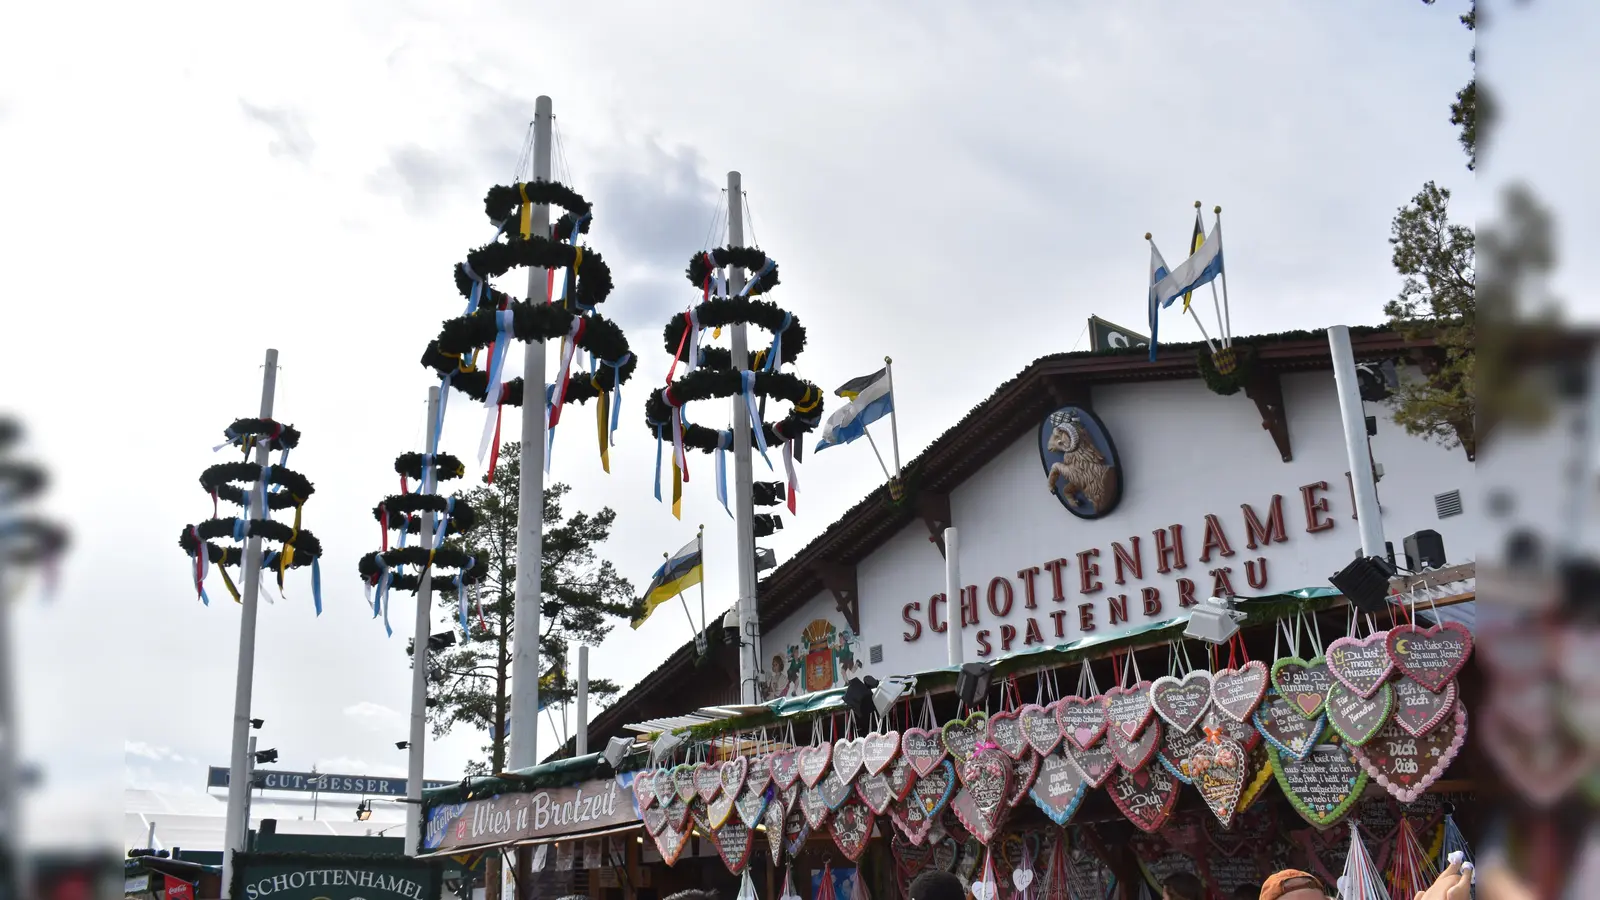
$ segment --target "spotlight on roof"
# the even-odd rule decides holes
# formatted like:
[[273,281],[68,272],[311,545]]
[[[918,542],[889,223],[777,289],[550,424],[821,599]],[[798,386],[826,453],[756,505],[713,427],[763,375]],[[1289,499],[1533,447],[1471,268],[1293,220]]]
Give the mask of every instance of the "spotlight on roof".
[[956,690],[963,703],[970,708],[976,706],[988,693],[993,667],[989,663],[964,663],[958,675]]
[[428,639],[428,648],[430,652],[438,652],[456,644],[456,635],[454,630],[430,635]]
[[625,736],[614,736],[608,742],[604,754],[604,758],[610,767],[614,770],[618,768],[633,746],[633,739]]
[[913,676],[892,676],[880,682],[873,696],[874,707],[880,716],[887,716],[895,703],[905,693],[915,690],[917,679]]
[[1244,613],[1233,609],[1231,598],[1211,597],[1196,606],[1192,610],[1187,628],[1184,633],[1185,637],[1193,638],[1216,644],[1223,644],[1239,631],[1238,621],[1243,618]]
[[663,732],[655,740],[651,750],[651,761],[658,764],[668,758],[684,742],[682,738],[671,732]]
[[1387,606],[1389,582],[1395,573],[1394,567],[1381,557],[1367,556],[1357,558],[1340,571],[1329,578],[1330,583],[1340,591],[1358,610],[1368,613],[1382,612]]
[[368,821],[371,816],[371,802],[367,799],[363,798],[359,803],[356,809],[355,814],[357,821]]

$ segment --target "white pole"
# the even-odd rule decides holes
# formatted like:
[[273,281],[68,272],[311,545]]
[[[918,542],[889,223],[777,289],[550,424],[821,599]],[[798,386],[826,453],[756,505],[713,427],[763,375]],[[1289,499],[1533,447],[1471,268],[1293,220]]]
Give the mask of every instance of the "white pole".
[[[1222,287],[1222,300],[1225,319],[1224,330],[1224,346],[1231,346],[1231,310],[1228,299],[1226,272],[1226,264],[1224,260],[1220,276]],[[1219,205],[1214,208],[1218,229],[1218,240],[1221,241],[1220,226],[1221,207]]]
[[948,526],[943,533],[946,577],[948,665],[957,667],[963,663],[963,641],[961,633],[961,601],[962,589],[959,571],[959,542],[957,528]]
[[[422,831],[422,793],[424,781],[424,746],[426,738],[426,706],[427,674],[431,659],[429,644],[432,621],[432,569],[430,565],[424,571],[417,589],[413,639],[410,723],[408,747],[407,815],[405,829],[405,854],[417,855]],[[438,419],[441,391],[438,385],[428,388],[425,451],[430,462],[438,454]],[[437,527],[436,513],[425,512],[420,545],[432,549]],[[430,464],[424,467],[426,476],[419,490],[425,495],[434,494],[437,486],[437,467]]]
[[885,370],[891,402],[890,416],[891,420],[891,432],[893,448],[893,459],[895,463],[894,477],[898,478],[902,475],[898,442],[897,412],[896,408],[898,404],[894,395],[892,372],[892,359],[885,355]]
[[1191,306],[1187,311],[1194,320],[1201,331],[1210,351],[1214,354],[1218,349],[1211,339],[1198,315],[1194,312]]
[[[256,755],[258,743],[258,736],[252,733],[248,740],[248,747],[247,756],[248,762],[246,782],[247,788],[244,812],[244,820],[246,824],[247,841],[250,818],[250,810],[252,797],[248,789],[253,786],[254,779],[253,777],[256,765]],[[152,833],[154,827],[152,823]]]
[[577,723],[575,756],[581,757],[588,754],[588,732],[589,728],[588,707],[588,647],[581,644],[578,649]]
[[[741,701],[746,704],[758,704],[758,647],[760,628],[755,594],[756,584],[754,552],[751,442],[753,428],[763,427],[761,422],[750,423],[748,407],[737,395],[733,400],[733,421],[735,488],[736,554],[738,570],[738,604],[740,628],[739,672]],[[728,175],[728,241],[730,246],[743,246],[742,189],[740,172],[730,171]],[[741,322],[731,326],[731,353],[735,368],[741,372],[748,368],[747,326]],[[745,285],[745,272],[740,267],[730,267],[729,291],[736,295]]]
[[[260,537],[249,537],[246,541],[243,562],[240,632],[233,720],[227,815],[225,826],[224,869],[221,886],[222,900],[232,900],[233,853],[244,851],[249,784],[248,740],[249,736],[261,550]],[[277,363],[277,350],[268,348],[265,359],[260,418],[270,419],[272,415]],[[265,518],[264,501],[266,484],[248,492],[248,520]],[[258,467],[268,464],[268,442],[262,441],[256,446],[255,463]]]
[[[540,635],[540,614],[542,574],[542,532],[545,438],[545,342],[537,339],[525,345],[521,443],[512,674],[510,768],[514,770],[536,766],[539,719],[538,684],[541,670]],[[552,103],[548,96],[539,96],[536,101],[533,156],[533,181],[549,181],[551,169]],[[528,302],[537,304],[545,299],[546,269],[529,267]],[[549,206],[537,204],[531,212],[533,236],[549,236]]]
[[146,848],[153,852],[155,847],[155,842],[156,822],[151,821],[149,825],[146,844]]
[[1363,556],[1386,557],[1385,542],[1365,424],[1365,411],[1360,396],[1352,346],[1348,326],[1339,325],[1328,328],[1329,343],[1355,500]]

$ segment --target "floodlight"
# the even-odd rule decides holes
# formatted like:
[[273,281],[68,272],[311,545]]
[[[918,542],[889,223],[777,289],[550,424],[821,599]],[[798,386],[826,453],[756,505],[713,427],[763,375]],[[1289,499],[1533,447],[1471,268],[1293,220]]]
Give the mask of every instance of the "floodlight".
[[368,799],[363,798],[357,806],[355,813],[357,821],[369,821],[371,814],[371,805]]
[[851,709],[859,720],[866,720],[874,707],[875,690],[879,687],[879,681],[874,677],[870,675],[851,679],[846,685],[843,696],[843,703]]
[[781,517],[775,514],[758,514],[753,517],[753,533],[755,537],[764,537],[769,536],[783,527]]
[[430,635],[428,639],[428,649],[433,652],[437,652],[456,644],[456,635],[454,630]]
[[897,700],[904,694],[915,689],[917,679],[913,676],[892,676],[880,682],[873,696],[874,707],[880,716],[887,716]]
[[278,758],[278,751],[275,749],[268,749],[255,752],[255,762],[258,764],[269,764],[277,762]]
[[655,740],[651,750],[651,761],[658,764],[668,758],[685,741],[673,732],[663,732]]
[[1193,608],[1184,636],[1220,645],[1226,642],[1239,631],[1238,621],[1243,618],[1244,613],[1233,609],[1231,598],[1211,597]]
[[411,745],[409,741],[403,740],[395,742],[395,746],[400,750],[405,750],[409,749]]
[[1340,591],[1357,609],[1367,613],[1381,612],[1387,607],[1389,582],[1395,573],[1394,568],[1383,558],[1375,556],[1358,557],[1343,569],[1329,578],[1330,583]]
[[969,707],[974,707],[987,695],[993,668],[991,664],[974,662],[963,665],[958,675],[956,690],[963,703]]
[[264,726],[264,720],[259,718],[253,718],[248,721],[252,729],[259,730]]
[[613,770],[618,768],[633,746],[633,739],[625,736],[614,736],[608,742],[603,757]]

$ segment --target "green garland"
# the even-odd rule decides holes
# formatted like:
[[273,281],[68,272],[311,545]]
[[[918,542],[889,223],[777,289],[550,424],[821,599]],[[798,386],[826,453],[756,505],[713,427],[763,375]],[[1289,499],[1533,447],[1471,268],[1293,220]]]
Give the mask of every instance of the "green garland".
[[374,519],[382,523],[387,516],[389,530],[399,530],[404,528],[411,534],[421,534],[423,517],[417,513],[432,512],[443,516],[448,510],[450,518],[446,531],[447,535],[460,534],[472,529],[476,523],[475,511],[463,497],[451,499],[436,494],[408,493],[391,495],[373,509]]
[[[200,478],[200,484],[206,491],[222,501],[244,507],[248,501],[245,491],[234,483],[253,484],[260,480],[262,467],[249,462],[232,462],[212,465],[204,470]],[[314,486],[304,476],[275,463],[268,468],[269,484],[283,486],[283,491],[267,491],[267,506],[269,510],[279,510],[300,505],[314,493]]]
[[[757,371],[752,391],[758,396],[791,403],[794,409],[780,422],[762,422],[763,436],[769,446],[776,446],[807,433],[820,424],[823,407],[823,393],[816,385],[789,373]],[[742,374],[736,370],[702,368],[680,378],[664,389],[652,393],[646,402],[646,423],[653,435],[660,429],[665,437],[670,429],[672,406],[681,407],[698,400],[736,396],[742,394]],[[683,432],[684,447],[712,453],[720,446],[721,432],[704,426],[686,423]],[[670,407],[666,397],[673,401]]]
[[[473,313],[444,322],[439,337],[428,345],[421,362],[442,376],[449,376],[451,385],[479,402],[488,402],[488,373],[479,367],[462,364],[477,350],[490,346],[497,337],[500,321],[493,303]],[[602,361],[593,376],[580,372],[570,373],[564,403],[583,403],[611,390],[618,382],[626,384],[638,364],[621,329],[603,316],[589,313],[577,340],[577,346]],[[559,305],[514,300],[507,306],[512,315],[512,336],[519,341],[544,340],[569,335],[575,315]],[[523,402],[523,379],[504,380],[499,403],[519,407]]]
[[1241,344],[1228,348],[1220,349],[1217,355],[1233,354],[1237,362],[1231,373],[1220,372],[1214,354],[1208,348],[1202,347],[1196,353],[1199,372],[1207,387],[1215,393],[1225,396],[1237,393],[1247,385],[1255,374],[1257,351],[1253,345]]

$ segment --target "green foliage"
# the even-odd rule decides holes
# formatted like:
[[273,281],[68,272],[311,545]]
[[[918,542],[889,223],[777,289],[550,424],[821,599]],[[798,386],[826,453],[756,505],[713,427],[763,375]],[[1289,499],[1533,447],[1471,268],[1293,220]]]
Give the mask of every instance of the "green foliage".
[[1398,297],[1384,306],[1391,325],[1409,339],[1432,338],[1437,348],[1428,361],[1424,379],[1404,382],[1391,398],[1396,420],[1411,434],[1426,437],[1452,448],[1465,443],[1470,454],[1475,400],[1475,234],[1471,228],[1449,222],[1450,191],[1430,181],[1395,217],[1392,227],[1393,265],[1405,278]]
[[[446,543],[471,555],[489,560],[489,574],[480,586],[479,603],[469,610],[470,631],[457,645],[435,656],[442,677],[429,680],[429,715],[435,737],[461,726],[488,733],[487,772],[500,772],[505,768],[511,667],[511,654],[515,624],[515,586],[520,464],[520,444],[503,444],[492,483],[481,484],[464,495],[478,513],[477,528]],[[573,644],[599,645],[617,620],[628,618],[634,610],[634,589],[595,548],[607,540],[616,516],[612,509],[566,514],[563,502],[570,490],[566,484],[547,484],[543,500],[540,642],[542,665],[541,704],[558,705],[573,701],[577,686],[564,667]],[[619,685],[607,679],[590,679],[590,701],[601,707],[621,691]],[[453,595],[438,597],[439,606],[456,619],[457,598]]]
[[[1460,129],[1459,141],[1468,158],[1468,170],[1475,170],[1477,157],[1478,92],[1475,75],[1458,93],[1450,108],[1451,116],[1450,121]],[[1459,16],[1459,20],[1467,30],[1476,33],[1476,0],[1472,0],[1468,12]],[[1475,47],[1468,56],[1475,66],[1476,58]],[[1485,116],[1486,120],[1491,109],[1485,96]],[[1421,0],[1425,5],[1433,5],[1437,0]]]

